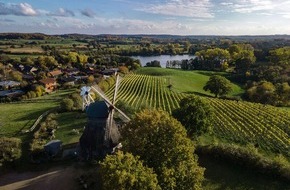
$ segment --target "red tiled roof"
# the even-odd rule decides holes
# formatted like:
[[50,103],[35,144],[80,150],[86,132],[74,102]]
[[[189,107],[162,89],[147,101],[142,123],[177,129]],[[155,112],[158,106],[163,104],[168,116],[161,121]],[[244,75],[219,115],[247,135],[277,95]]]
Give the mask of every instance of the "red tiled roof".
[[60,70],[57,70],[49,72],[50,75],[53,76],[57,76],[62,74],[62,71]]
[[57,81],[53,78],[45,78],[47,79],[43,79],[38,82],[40,82],[44,84],[54,83]]

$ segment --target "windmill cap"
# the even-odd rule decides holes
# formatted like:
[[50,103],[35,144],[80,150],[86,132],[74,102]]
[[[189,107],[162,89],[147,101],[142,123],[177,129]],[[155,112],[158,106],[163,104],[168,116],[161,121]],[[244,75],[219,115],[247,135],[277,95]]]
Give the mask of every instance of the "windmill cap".
[[90,104],[86,110],[86,111],[88,118],[92,118],[90,119],[97,118],[107,118],[109,113],[109,109],[106,103],[104,102],[106,101],[97,101],[95,102]]

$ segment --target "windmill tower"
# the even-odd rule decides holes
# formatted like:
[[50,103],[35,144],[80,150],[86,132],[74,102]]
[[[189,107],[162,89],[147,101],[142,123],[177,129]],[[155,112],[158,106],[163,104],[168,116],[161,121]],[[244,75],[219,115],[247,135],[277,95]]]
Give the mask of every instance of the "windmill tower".
[[[116,146],[120,146],[119,142],[120,136],[119,130],[114,119],[114,114],[116,110],[124,122],[130,121],[130,118],[123,112],[119,109],[115,107],[119,83],[119,76],[117,75],[116,83],[115,88],[113,99],[111,102],[97,85],[89,87],[82,87],[81,92],[83,99],[83,109],[85,109],[88,117],[88,122],[82,135],[80,138],[80,151],[82,159],[90,159],[94,157],[103,158],[107,154],[112,152]],[[91,91],[95,92],[104,100],[98,101],[94,101],[90,94]]]

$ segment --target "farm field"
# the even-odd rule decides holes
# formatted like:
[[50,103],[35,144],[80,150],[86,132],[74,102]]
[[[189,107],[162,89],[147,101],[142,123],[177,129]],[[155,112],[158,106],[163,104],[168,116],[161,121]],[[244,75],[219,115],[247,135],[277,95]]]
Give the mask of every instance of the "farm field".
[[[290,140],[290,116],[289,111],[269,106],[241,101],[225,100],[205,96],[204,99],[209,102],[214,112],[214,133],[216,137],[231,142],[243,144],[251,143],[263,151],[274,153],[280,153],[289,158]],[[198,73],[193,73],[191,77],[199,82],[196,83],[192,82],[192,88],[190,88],[190,82],[187,83],[187,89],[185,92],[185,87],[179,87],[179,83],[182,83],[186,75],[179,71],[163,69],[165,72],[154,73],[154,76],[150,75],[149,70],[144,70],[138,73],[147,73],[145,74],[134,74],[126,75],[121,82],[119,89],[119,93],[117,101],[121,101],[135,108],[141,108],[145,107],[152,108],[160,108],[169,112],[178,107],[178,103],[181,99],[189,94],[199,93],[204,93],[201,83],[206,81],[207,76],[203,76]],[[178,76],[184,78],[181,80],[172,80],[176,82],[171,90],[167,86],[168,84],[167,79],[169,75],[172,78],[177,77],[172,75],[176,71]],[[113,97],[113,89],[107,92],[109,97]],[[233,95],[241,91],[239,88]],[[184,72],[186,73],[190,76],[190,72]],[[193,85],[198,84],[200,87]],[[187,80],[190,81],[188,76]]]

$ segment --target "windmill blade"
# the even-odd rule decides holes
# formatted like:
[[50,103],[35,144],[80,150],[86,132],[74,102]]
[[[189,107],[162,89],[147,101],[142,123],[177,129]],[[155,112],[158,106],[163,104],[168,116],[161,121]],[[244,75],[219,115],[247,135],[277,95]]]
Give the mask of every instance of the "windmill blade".
[[114,92],[112,104],[114,105],[115,103],[118,91],[119,81],[119,75],[117,75],[115,87],[115,91]]
[[130,118],[123,112],[119,109],[113,105],[113,104],[106,96],[100,88],[96,85],[92,86],[91,85],[91,89],[97,93],[100,97],[104,99],[107,104],[109,104],[109,106],[111,106],[117,111],[121,114],[119,115],[123,117],[123,120],[130,121]]
[[91,89],[95,91],[99,96],[105,100],[105,102],[114,107],[112,103],[106,96],[100,88],[96,85],[92,86],[91,85]]
[[124,118],[121,118],[126,121],[130,121],[131,120],[126,114],[116,107],[114,107],[115,110],[119,112],[120,116]]

